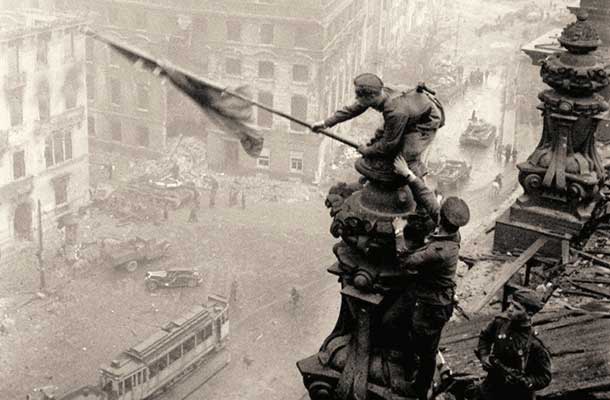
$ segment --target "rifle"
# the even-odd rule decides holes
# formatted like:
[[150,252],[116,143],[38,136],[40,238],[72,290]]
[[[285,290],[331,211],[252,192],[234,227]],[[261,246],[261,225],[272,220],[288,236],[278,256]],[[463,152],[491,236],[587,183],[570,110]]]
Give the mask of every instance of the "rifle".
[[507,384],[520,384],[526,386],[524,372],[517,368],[508,367],[492,354],[489,358],[490,363],[495,370],[501,372],[503,376],[504,380]]

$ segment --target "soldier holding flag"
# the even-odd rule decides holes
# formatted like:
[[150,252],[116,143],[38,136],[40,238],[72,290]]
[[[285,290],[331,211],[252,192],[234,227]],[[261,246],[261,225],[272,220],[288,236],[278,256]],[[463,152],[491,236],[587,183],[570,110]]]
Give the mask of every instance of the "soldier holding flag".
[[365,73],[357,76],[354,80],[356,98],[354,103],[344,107],[323,121],[318,122],[312,125],[312,130],[317,132],[361,115],[370,108],[382,113],[384,118],[384,125],[378,129],[373,139],[366,145],[359,146],[358,151],[365,156],[382,157],[393,160],[398,154],[403,156],[417,176],[422,177],[425,173],[425,168],[420,159],[421,154],[429,145],[434,138],[437,130],[444,125],[444,112],[441,104],[422,83],[415,89],[404,91],[396,90],[385,86],[379,77],[371,73]]

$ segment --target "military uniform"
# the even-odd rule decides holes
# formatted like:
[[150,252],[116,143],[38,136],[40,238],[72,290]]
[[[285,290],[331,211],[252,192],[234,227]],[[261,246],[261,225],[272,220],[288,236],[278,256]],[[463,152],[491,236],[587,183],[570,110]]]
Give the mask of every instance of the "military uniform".
[[434,374],[436,363],[436,355],[443,327],[449,320],[453,312],[454,295],[456,285],[454,280],[456,271],[460,244],[460,236],[458,232],[448,235],[442,235],[434,234],[429,236],[429,241],[421,248],[412,253],[399,253],[400,264],[409,269],[416,269],[418,273],[415,286],[415,305],[413,315],[413,346],[419,358],[420,363],[414,387],[417,393],[423,396],[428,389]]
[[461,239],[458,228],[467,224],[470,216],[468,207],[464,201],[455,197],[448,197],[439,211],[436,198],[418,177],[410,182],[414,191],[414,197],[419,198],[419,204],[425,206],[432,215],[439,215],[440,228],[439,232],[428,236],[426,245],[412,252],[398,250],[399,263],[405,270],[415,270],[417,274],[415,288],[415,303],[412,324],[414,349],[419,358],[419,368],[413,387],[419,398],[425,398],[434,376],[438,347],[443,327],[450,319],[453,313],[455,289],[455,279]]
[[[504,313],[494,319],[480,334],[477,352],[479,358],[490,357],[495,359],[487,376],[480,389],[480,400],[530,400],[535,398],[535,392],[548,386],[551,380],[551,359],[550,354],[529,323],[516,323],[510,320]],[[507,377],[512,370],[517,378]]]
[[425,170],[420,160],[420,155],[429,145],[434,138],[437,130],[444,124],[444,116],[441,104],[431,95],[422,90],[413,89],[404,92],[385,87],[379,78],[371,74],[363,74],[354,80],[357,89],[361,87],[367,87],[373,90],[383,90],[386,97],[380,104],[372,104],[373,99],[369,97],[357,97],[354,103],[338,110],[323,122],[324,127],[332,127],[337,124],[351,119],[360,115],[372,107],[383,114],[384,125],[378,129],[374,137],[366,148],[366,156],[381,156],[393,158],[401,153],[417,176],[423,176]]

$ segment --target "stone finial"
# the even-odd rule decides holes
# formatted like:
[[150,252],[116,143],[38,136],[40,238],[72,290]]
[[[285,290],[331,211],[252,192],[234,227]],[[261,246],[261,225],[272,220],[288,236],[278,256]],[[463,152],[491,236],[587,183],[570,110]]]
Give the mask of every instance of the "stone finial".
[[601,45],[601,41],[597,32],[594,28],[588,21],[588,14],[586,11],[582,11],[577,14],[577,21],[571,23],[564,28],[560,37],[558,40],[562,46],[566,48],[570,53],[581,54],[589,53],[597,49]]

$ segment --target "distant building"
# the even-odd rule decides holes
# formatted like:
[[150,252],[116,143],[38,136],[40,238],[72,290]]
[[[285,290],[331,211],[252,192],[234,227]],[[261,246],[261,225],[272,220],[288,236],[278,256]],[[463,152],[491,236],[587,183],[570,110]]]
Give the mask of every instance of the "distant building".
[[[599,57],[609,62],[610,58],[610,0],[580,0],[579,6],[571,6],[567,8],[575,15],[582,11],[586,12],[588,16],[587,21],[594,27],[602,42],[602,44],[596,52]],[[560,45],[557,39],[561,33],[561,29],[554,29],[533,40],[522,47],[522,51],[528,55],[534,64],[538,64],[549,55],[557,51],[566,51]],[[610,121],[606,120],[601,120],[598,126],[596,134],[597,139],[605,143],[610,143]],[[610,101],[610,88],[606,87],[600,94],[608,101]]]
[[10,12],[0,12],[0,120],[0,230],[0,247],[5,261],[8,249],[18,248],[20,242],[33,240],[37,225],[37,201],[41,202],[43,226],[46,230],[55,227],[60,218],[75,211],[87,201],[89,185],[88,160],[88,145],[86,129],[86,93],[84,63],[85,51],[84,37],[79,32],[83,19],[39,13]]
[[[379,31],[367,24],[367,9],[377,7],[378,0],[261,0],[255,3],[236,0],[185,3],[167,0],[134,1],[122,0],[65,0],[57,4],[64,11],[87,12],[93,23],[93,27],[186,67],[213,81],[231,86],[249,85],[254,99],[310,122],[325,116],[353,96],[352,78],[363,71],[369,31]],[[205,121],[202,113],[196,111],[191,102],[168,85],[162,85],[159,79],[139,71],[104,46],[94,41],[87,41],[87,84],[89,88],[89,130],[92,152],[102,151],[152,154],[164,152],[168,135],[197,134],[207,139],[207,161],[210,169],[226,172],[260,172],[279,177],[313,181],[320,173],[328,141],[300,126],[260,110],[255,110],[254,121],[265,134],[265,147],[260,159],[252,159],[245,154],[235,139]]]

